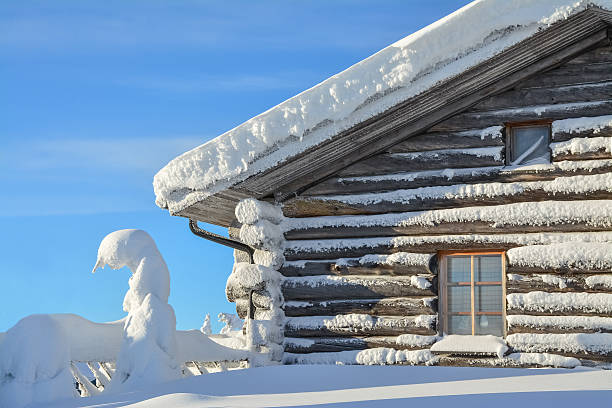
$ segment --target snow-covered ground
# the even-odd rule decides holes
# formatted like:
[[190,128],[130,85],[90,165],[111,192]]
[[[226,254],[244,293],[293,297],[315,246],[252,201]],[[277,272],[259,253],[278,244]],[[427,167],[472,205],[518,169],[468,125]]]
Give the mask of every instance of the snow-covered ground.
[[303,407],[307,406],[350,407],[396,407],[489,406],[494,403],[496,408],[510,406],[535,407],[574,407],[579,404],[605,408],[612,400],[612,371],[579,369],[525,369],[401,366],[328,366],[272,366],[204,375],[170,382],[144,390],[86,398],[58,401],[49,405],[36,405],[37,408],[116,407],[150,408],[165,407],[195,408],[206,407]]

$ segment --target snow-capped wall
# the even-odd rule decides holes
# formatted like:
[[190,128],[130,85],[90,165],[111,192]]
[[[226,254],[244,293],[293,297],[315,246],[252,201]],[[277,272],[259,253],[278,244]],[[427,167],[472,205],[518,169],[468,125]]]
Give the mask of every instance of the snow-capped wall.
[[607,8],[612,8],[611,0],[576,1],[572,0],[478,0],[415,33],[393,44],[361,62],[244,123],[211,141],[174,159],[155,176],[154,183],[157,204],[174,213],[204,198],[288,159],[373,116],[495,55],[546,27],[594,4]]

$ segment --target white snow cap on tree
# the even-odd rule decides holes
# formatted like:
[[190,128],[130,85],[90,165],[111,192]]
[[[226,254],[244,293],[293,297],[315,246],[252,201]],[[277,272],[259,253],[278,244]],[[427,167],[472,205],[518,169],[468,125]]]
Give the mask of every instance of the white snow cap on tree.
[[146,231],[134,229],[124,229],[108,234],[102,241],[99,247],[97,261],[92,272],[107,265],[114,269],[119,269],[126,266],[134,273],[129,281],[129,289],[124,298],[123,311],[129,312],[140,305],[144,300],[145,296],[150,293],[155,295],[163,302],[167,303],[170,290],[170,279],[167,267],[153,240]]
[[126,390],[180,378],[180,366],[177,360],[176,327],[176,319],[172,307],[167,303],[169,295],[170,285],[169,271],[153,240],[145,231],[129,229],[113,232],[104,238],[98,250],[98,257],[94,270],[109,264],[114,270],[126,266],[134,273],[129,281],[129,289],[124,299],[123,307],[128,313],[124,328],[123,340],[117,361],[117,369],[109,388],[113,390]]

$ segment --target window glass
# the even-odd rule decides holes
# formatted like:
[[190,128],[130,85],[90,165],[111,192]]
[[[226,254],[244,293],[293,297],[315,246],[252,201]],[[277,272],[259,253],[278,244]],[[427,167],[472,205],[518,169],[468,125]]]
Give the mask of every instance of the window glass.
[[487,334],[502,336],[504,327],[503,318],[503,259],[501,253],[494,254],[454,255],[445,256],[441,293],[444,306],[442,319],[444,323],[444,332],[450,334],[483,335]]
[[550,156],[548,144],[549,142],[549,133],[550,129],[548,125],[545,126],[533,126],[511,127],[511,152],[510,165],[522,165],[546,163],[550,163]]

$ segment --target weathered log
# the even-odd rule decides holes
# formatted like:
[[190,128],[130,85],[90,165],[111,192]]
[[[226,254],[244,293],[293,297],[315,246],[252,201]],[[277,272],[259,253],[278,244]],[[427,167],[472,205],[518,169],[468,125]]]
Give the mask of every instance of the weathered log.
[[516,88],[543,87],[577,85],[582,84],[604,82],[612,80],[612,62],[606,62],[587,64],[565,64],[557,68],[536,75],[517,84]]
[[[489,235],[467,234],[461,235],[427,236],[377,237],[371,238],[300,241],[287,241],[284,254],[287,261],[302,260],[316,260],[360,257],[369,254],[391,254],[399,252],[430,253],[438,251],[451,250],[505,250],[516,247],[528,245],[539,245],[549,243],[550,236],[555,236],[561,242],[572,240],[580,241],[588,238],[581,233],[563,233],[559,234],[551,233],[543,234],[531,233],[523,234],[503,234]],[[594,232],[589,235],[599,235],[602,239],[609,239],[610,232]]]
[[507,315],[521,315],[544,316],[592,316],[607,317],[606,312],[584,310],[584,309],[577,307],[571,307],[561,308],[553,310],[544,311],[534,310],[529,310],[525,308],[508,306],[506,312]]
[[580,65],[594,63],[599,63],[612,62],[612,48],[609,44],[604,46],[601,46],[594,49],[581,54],[574,58],[566,62],[567,65]]
[[339,265],[334,262],[305,262],[303,266],[297,266],[285,263],[279,272],[285,276],[290,277],[326,275],[337,275],[341,276],[346,275],[411,275],[427,273],[431,273],[428,268],[422,265],[393,265],[361,266]]
[[474,106],[470,111],[482,111],[503,109],[534,105],[545,105],[578,102],[582,101],[605,100],[612,94],[612,82],[602,82],[594,84],[581,84],[565,86],[549,87],[525,88],[510,90],[495,96],[490,97]]
[[337,173],[339,177],[354,177],[403,172],[435,170],[453,168],[504,166],[504,160],[502,151],[503,147],[493,147],[485,149],[459,150],[438,150],[429,152],[407,153],[382,153],[351,165]]
[[568,276],[557,274],[551,274],[548,270],[546,274],[521,275],[517,274],[508,274],[507,277],[506,289],[507,293],[525,293],[534,291],[557,292],[612,292],[612,288],[607,287],[603,284],[589,285],[587,279],[592,276],[601,276],[601,274],[595,275],[584,274]]
[[569,153],[559,154],[553,157],[553,161],[572,161],[587,160],[608,159],[612,159],[612,154],[604,148],[597,151],[580,153],[579,154]]
[[593,129],[589,129],[576,132],[554,132],[552,136],[553,142],[561,142],[570,140],[574,138],[604,137],[612,137],[612,126],[608,126],[597,130],[596,133]]
[[362,262],[360,259],[348,259],[325,261],[302,262],[295,264],[286,262],[279,272],[285,276],[289,277],[327,275],[403,275],[434,274],[438,274],[438,258],[436,254],[431,254],[428,263],[411,265]]
[[536,274],[553,274],[561,277],[565,277],[569,275],[578,275],[589,274],[600,275],[603,273],[610,272],[609,269],[598,269],[580,268],[570,267],[552,268],[544,266],[522,266],[509,263],[506,266],[506,273],[511,274],[527,275]]
[[544,316],[522,315],[508,315],[506,320],[508,325],[508,334],[525,333],[555,333],[559,334],[570,333],[593,333],[597,332],[612,333],[612,317],[588,316],[554,316],[548,315]]
[[435,335],[437,316],[433,315],[426,315],[415,317],[383,317],[360,315],[352,315],[344,316],[297,317],[286,318],[285,337],[310,337],[343,336],[351,337],[356,336],[385,336],[406,334]]
[[[537,352],[543,353],[547,353],[559,355],[566,357],[570,357],[580,359],[585,359],[593,361],[612,361],[612,352],[607,353],[607,352],[596,353],[594,352],[573,352],[561,350],[557,349],[553,347],[543,347]],[[529,352],[530,348],[524,349],[517,347],[510,347],[511,352]]]
[[[465,129],[482,128],[499,125],[509,122],[517,122],[533,120],[533,118],[545,118],[555,120],[581,117],[586,116],[600,116],[609,114],[612,110],[612,100],[602,100],[568,104],[528,106],[514,109],[506,109],[490,111],[468,112],[460,114],[437,124],[430,129],[431,131],[442,132],[453,132],[460,131]],[[607,79],[612,81],[612,64],[608,73],[611,78]]]
[[282,292],[285,300],[317,300],[340,299],[370,299],[388,297],[424,296],[436,294],[437,286],[434,275],[416,276],[345,276],[341,277],[328,275],[324,276],[292,278],[285,279],[282,283]]
[[401,153],[418,152],[436,150],[459,149],[480,148],[485,147],[500,146],[504,146],[503,139],[500,133],[494,135],[490,134],[479,135],[485,129],[475,129],[472,131],[451,133],[430,132],[415,136],[405,140],[393,146],[386,151],[389,153]]
[[[476,184],[490,182],[510,182],[543,181],[552,180],[558,177],[569,177],[579,175],[588,175],[606,173],[612,171],[612,161],[605,160],[598,163],[598,167],[579,167],[568,170],[564,170],[558,167],[558,163],[548,169],[536,170],[505,170],[501,167],[462,169],[449,169],[444,172],[420,172],[371,177],[353,178],[332,177],[315,185],[303,192],[301,196],[335,195],[388,191],[423,187],[446,186],[460,184]],[[609,136],[612,136],[612,129]]]
[[[593,226],[584,222],[570,223],[565,220],[547,225],[499,225],[494,222],[479,221],[438,223],[433,225],[415,225],[403,227],[383,226],[341,227],[331,227],[313,228],[298,230],[292,230],[285,233],[285,238],[291,240],[316,239],[351,238],[387,236],[434,235],[461,234],[477,233],[484,234],[496,234],[542,232],[582,232],[611,230],[609,225]],[[530,223],[529,219],[525,218],[524,223]]]
[[361,350],[371,348],[383,347],[392,348],[399,350],[415,350],[429,348],[436,340],[436,336],[431,336],[429,340],[419,345],[408,345],[398,341],[398,337],[384,336],[371,336],[367,337],[328,337],[306,338],[285,338],[284,347],[285,345],[285,352],[296,353],[333,352],[352,350]]
[[[421,210],[427,210],[492,205],[500,205],[521,202],[533,202],[553,200],[558,201],[574,201],[582,199],[612,199],[612,191],[607,191],[607,186],[601,186],[601,190],[579,194],[572,192],[551,192],[540,189],[535,189],[518,192],[511,195],[491,196],[483,195],[461,198],[453,198],[443,197],[429,198],[415,197],[398,201],[381,196],[373,202],[346,202],[314,197],[298,197],[287,202],[283,208],[284,214],[289,217],[305,217],[339,215],[378,214],[393,212],[401,212]],[[408,196],[410,190],[405,190]]]
[[437,298],[433,297],[405,297],[403,298],[361,299],[348,299],[317,301],[304,302],[302,301],[287,301],[284,306],[285,315],[289,317],[300,316],[310,316],[333,315],[355,313],[390,316],[406,316],[426,314],[433,314],[437,312]]

